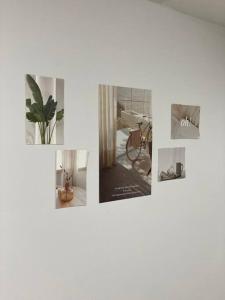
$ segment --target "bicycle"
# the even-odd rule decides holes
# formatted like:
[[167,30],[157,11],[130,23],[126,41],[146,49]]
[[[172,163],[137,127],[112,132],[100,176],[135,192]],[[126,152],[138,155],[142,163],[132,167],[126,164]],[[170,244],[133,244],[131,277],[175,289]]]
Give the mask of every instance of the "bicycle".
[[[150,120],[142,130],[142,128],[143,122],[137,122],[138,128],[133,130],[130,130],[126,145],[126,154],[128,159],[132,162],[134,162],[138,160],[142,151],[146,151],[147,147],[148,147],[150,159],[151,159],[152,151],[152,127],[150,122]],[[150,169],[147,174],[148,176],[151,171],[151,166]],[[143,118],[145,117],[147,116],[143,116]]]

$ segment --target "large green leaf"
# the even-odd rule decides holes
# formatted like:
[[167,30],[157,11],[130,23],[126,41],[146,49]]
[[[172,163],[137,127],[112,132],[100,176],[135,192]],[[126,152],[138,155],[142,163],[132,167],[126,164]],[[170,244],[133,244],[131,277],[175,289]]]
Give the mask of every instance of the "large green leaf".
[[42,108],[39,103],[33,103],[31,106],[32,110],[36,113],[42,113],[43,115],[43,111]]
[[51,95],[50,95],[47,102],[44,106],[43,110],[45,118],[46,123],[47,122],[53,119],[53,117],[54,117],[57,105],[57,102],[55,102]]
[[32,92],[33,97],[35,101],[36,102],[43,106],[43,100],[41,91],[38,85],[34,79],[33,79],[31,75],[27,74],[26,77],[27,82]]
[[29,98],[30,99],[26,99],[26,105],[29,109],[31,105],[31,99]]
[[35,114],[35,115],[39,122],[44,122],[45,120],[45,116],[39,103],[33,103],[31,106],[31,107],[30,111]]
[[43,114],[37,113],[33,113],[33,114],[38,122],[44,122],[45,120],[45,118]]
[[31,104],[30,103],[29,99],[27,99],[26,104],[30,111],[26,115],[28,120],[32,122],[45,122],[45,116],[41,108],[39,103],[35,103]]
[[56,115],[56,121],[60,121],[64,116],[64,109],[63,109],[59,111],[58,111]]
[[36,117],[33,113],[29,112],[26,113],[26,117],[30,122],[34,122],[34,123],[38,122],[38,121]]

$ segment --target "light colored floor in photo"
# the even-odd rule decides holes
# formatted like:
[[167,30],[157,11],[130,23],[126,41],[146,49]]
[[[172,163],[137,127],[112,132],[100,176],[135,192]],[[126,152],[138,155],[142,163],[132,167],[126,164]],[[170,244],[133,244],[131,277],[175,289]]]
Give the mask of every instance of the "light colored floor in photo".
[[86,204],[86,191],[83,189],[82,188],[73,186],[74,194],[74,196],[72,200],[67,202],[61,201],[59,200],[58,195],[58,189],[56,189],[56,208],[63,208],[79,206],[85,206]]
[[126,150],[126,144],[129,134],[129,129],[127,128],[122,128],[124,129],[117,130],[117,134],[116,141],[117,145],[116,146],[116,156],[117,158],[124,154]]
[[126,152],[126,143],[129,135],[129,131],[128,127],[123,129],[117,130],[117,141],[116,158],[117,162],[121,164],[124,167],[129,170],[133,169],[133,170],[137,171],[144,181],[148,183],[149,184],[151,184],[151,174],[147,175],[148,171],[150,167],[149,155],[145,152],[143,151],[139,158],[136,162],[132,163],[127,157]]

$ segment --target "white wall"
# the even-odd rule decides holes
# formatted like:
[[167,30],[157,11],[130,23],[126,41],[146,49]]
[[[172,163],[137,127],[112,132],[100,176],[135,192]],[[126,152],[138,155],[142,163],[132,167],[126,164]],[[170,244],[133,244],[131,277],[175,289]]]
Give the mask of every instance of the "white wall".
[[[1,78],[1,105],[0,116],[1,150],[0,261],[0,298],[6,300],[164,300],[223,300],[225,293],[225,217],[224,183],[225,177],[225,33],[222,29],[143,0],[19,0],[1,0],[0,12]],[[154,127],[153,162],[153,181],[152,196],[98,205],[98,83],[148,89],[152,90]],[[90,150],[87,187],[88,206],[55,210],[55,146],[25,146],[24,105],[24,77],[25,73],[38,74],[65,79],[65,145],[67,149],[86,148]],[[201,140],[170,141],[170,111],[171,103],[201,105]],[[186,180],[157,183],[157,149],[161,147],[173,147],[186,146]]]

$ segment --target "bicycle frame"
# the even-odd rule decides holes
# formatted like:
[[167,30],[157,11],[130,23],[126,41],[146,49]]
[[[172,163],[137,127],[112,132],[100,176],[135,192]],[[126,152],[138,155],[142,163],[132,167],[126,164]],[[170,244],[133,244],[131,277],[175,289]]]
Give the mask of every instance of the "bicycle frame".
[[[144,136],[146,138],[145,142],[149,141],[148,142],[152,141],[150,139],[150,135],[151,125],[149,121],[143,129],[142,128],[141,126],[143,125],[140,123],[138,125],[140,130],[141,140]],[[146,131],[146,135],[145,133]]]
[[[135,148],[137,149],[137,153],[134,156],[136,155],[136,157],[131,157],[129,154],[128,148],[129,146],[129,142],[132,137],[133,133],[131,131],[128,138],[126,146],[126,152],[128,159],[132,161],[134,163],[138,158],[140,154],[142,149],[145,150],[147,145],[148,147],[148,149],[150,158],[151,160],[152,152],[152,143],[151,145],[152,139],[150,135],[150,132],[152,128],[150,121],[143,127],[145,128],[142,128],[143,122],[136,123],[138,124],[138,128],[140,141],[139,147]],[[147,177],[150,174],[151,170],[151,165],[147,173]]]

